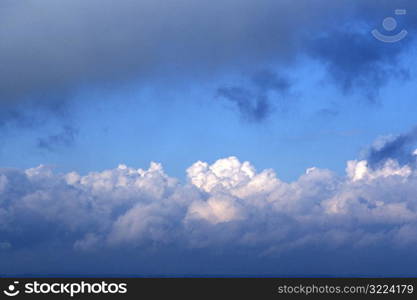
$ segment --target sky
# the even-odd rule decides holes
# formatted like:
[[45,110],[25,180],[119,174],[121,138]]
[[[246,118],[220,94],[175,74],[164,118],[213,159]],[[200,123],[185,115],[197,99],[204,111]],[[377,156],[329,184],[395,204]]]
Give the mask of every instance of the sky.
[[[186,0],[61,0],[1,0],[0,5],[0,242],[0,269],[3,275],[31,274],[156,276],[160,275],[283,276],[416,276],[417,222],[417,126],[416,53],[417,5],[414,1],[360,0],[221,0],[204,1]],[[374,37],[373,29],[384,36]]]

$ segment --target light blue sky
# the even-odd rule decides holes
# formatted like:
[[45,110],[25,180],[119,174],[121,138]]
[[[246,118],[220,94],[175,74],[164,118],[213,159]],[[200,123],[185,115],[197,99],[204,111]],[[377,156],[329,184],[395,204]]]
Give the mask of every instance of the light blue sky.
[[[299,63],[290,69],[285,70],[294,83],[287,96],[271,96],[271,102],[276,103],[276,109],[263,122],[248,122],[238,113],[235,105],[216,96],[216,88],[220,85],[244,81],[244,75],[228,76],[220,80],[190,80],[170,85],[154,84],[139,86],[134,82],[122,87],[102,90],[96,87],[86,88],[74,95],[66,118],[53,117],[50,121],[35,128],[10,128],[4,135],[0,164],[8,167],[27,168],[42,164],[51,165],[64,172],[73,171],[84,173],[111,168],[123,163],[133,167],[146,168],[150,161],[162,162],[169,175],[181,178],[185,175],[185,169],[196,161],[201,160],[210,162],[233,155],[252,162],[258,169],[273,168],[284,180],[294,180],[308,168],[313,166],[331,169],[343,175],[346,160],[358,158],[362,150],[369,146],[375,138],[381,135],[396,134],[409,130],[415,123],[416,100],[415,80],[391,80],[388,85],[382,88],[372,104],[360,91],[343,92],[326,79],[326,74],[320,63],[301,58]],[[62,131],[62,124],[69,124],[78,130],[78,134],[71,145],[58,145],[51,150],[37,147],[37,141],[39,137],[57,134]],[[410,74],[414,74],[413,55],[406,55],[401,60],[413,67]]]

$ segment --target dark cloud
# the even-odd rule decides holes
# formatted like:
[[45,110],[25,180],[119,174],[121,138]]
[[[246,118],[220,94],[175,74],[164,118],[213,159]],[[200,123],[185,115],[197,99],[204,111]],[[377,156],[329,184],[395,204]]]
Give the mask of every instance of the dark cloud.
[[[286,77],[277,75],[276,73],[266,70],[256,73],[248,85],[251,89],[237,86],[227,87],[222,87],[217,90],[217,96],[225,99],[235,104],[244,118],[250,121],[257,122],[264,121],[272,112],[276,103],[276,99],[280,98],[288,92],[291,86],[290,82]],[[273,96],[270,92],[274,92]]]
[[[110,87],[127,81],[138,80],[143,83],[163,77],[170,78],[170,82],[183,78],[200,78],[232,70],[252,72],[262,64],[291,64],[298,55],[308,53],[328,64],[331,73],[345,88],[360,85],[369,79],[379,85],[384,82],[379,64],[392,62],[389,57],[396,56],[401,50],[392,51],[382,50],[383,46],[366,40],[370,35],[366,31],[363,37],[342,30],[335,32],[333,28],[341,28],[358,20],[368,24],[393,11],[400,3],[389,1],[341,1],[321,0],[317,1],[227,0],[201,1],[181,0],[169,1],[97,0],[83,1],[79,0],[45,1],[30,0],[18,1],[5,0],[1,2],[0,19],[0,103],[15,103],[30,99],[45,100],[52,94],[61,94],[92,85]],[[403,7],[411,9],[417,5],[412,1],[403,1]],[[265,105],[263,100],[257,100],[261,111]],[[360,72],[358,81],[352,77],[355,72]],[[311,46],[307,41],[314,37]],[[59,96],[54,101],[63,101]],[[327,37],[317,39],[318,35]]]
[[387,83],[392,78],[400,78],[404,80],[408,78],[409,74],[408,70],[399,67],[398,59],[408,42],[404,41],[393,45],[386,45],[375,39],[371,35],[357,32],[336,30],[325,36],[314,39],[308,51],[311,56],[321,61],[327,68],[331,79],[335,83],[345,92],[351,92],[358,89],[366,94],[369,100],[374,100],[378,93],[379,89]]
[[67,120],[70,116],[70,106],[68,103],[69,95],[55,95],[56,97],[46,96],[41,100],[40,99],[28,101],[28,100],[15,103],[2,103],[0,113],[0,129],[11,128],[36,128],[53,119]]
[[[261,60],[266,60],[268,55],[289,53],[289,49],[271,41],[281,36],[289,20],[278,9],[274,13],[277,18],[272,24],[263,24],[263,18],[267,16],[266,8],[279,7],[268,0],[259,2],[228,0],[229,1],[199,2],[185,0],[167,1],[139,1],[123,0],[61,1],[59,5],[54,1],[28,1],[10,2],[0,11],[1,19],[0,36],[3,41],[0,46],[0,58],[2,62],[0,82],[0,101],[14,101],[31,98],[43,98],[52,92],[65,91],[91,84],[110,85],[133,79],[145,81],[154,76],[174,74],[184,76],[194,73],[205,73],[239,64],[245,59],[249,59],[246,65],[251,65],[255,56],[260,53]],[[287,11],[292,10],[292,6],[284,4],[282,8]],[[235,18],[230,18],[232,12]]]
[[374,168],[379,167],[385,163],[389,159],[393,159],[404,165],[406,164],[413,165],[416,160],[416,157],[413,153],[417,143],[417,128],[416,128],[407,133],[401,134],[397,136],[391,136],[378,139],[374,144],[368,151],[366,160],[367,159],[370,166]]
[[238,108],[240,112],[246,119],[257,122],[265,119],[269,113],[270,109],[270,105],[266,100],[264,96],[256,96],[252,94],[249,90],[243,88],[237,87],[233,87],[227,88],[223,87],[218,89],[217,95],[222,97],[226,99],[231,102],[235,103]]

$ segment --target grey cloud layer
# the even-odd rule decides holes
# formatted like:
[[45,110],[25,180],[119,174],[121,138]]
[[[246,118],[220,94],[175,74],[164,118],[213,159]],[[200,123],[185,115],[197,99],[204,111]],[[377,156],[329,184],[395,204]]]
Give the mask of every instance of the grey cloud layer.
[[[312,1],[251,1],[247,0],[205,1],[177,0],[173,1],[91,0],[39,1],[35,0],[15,1],[6,0],[1,2],[0,19],[0,59],[1,63],[0,82],[0,102],[13,113],[16,101],[33,98],[38,100],[38,105],[53,105],[48,101],[63,102],[71,90],[93,84],[111,86],[129,80],[139,80],[143,83],[155,80],[162,75],[174,78],[210,76],[226,70],[253,71],[268,63],[289,64],[300,54],[307,54],[322,61],[328,67],[332,77],[344,87],[367,85],[371,90],[385,82],[378,74],[384,74],[388,76],[396,58],[405,44],[389,49],[377,43],[369,36],[355,32],[349,24],[356,22],[373,23],[396,8],[387,1],[332,1],[328,0]],[[415,3],[406,0],[403,5],[411,11]]]

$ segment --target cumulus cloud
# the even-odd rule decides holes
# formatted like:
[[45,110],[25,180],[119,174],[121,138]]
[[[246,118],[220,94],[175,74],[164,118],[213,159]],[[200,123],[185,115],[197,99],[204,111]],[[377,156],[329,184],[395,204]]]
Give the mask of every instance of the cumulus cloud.
[[368,161],[348,161],[345,176],[340,176],[328,170],[310,168],[295,182],[285,182],[279,179],[273,170],[258,171],[248,162],[241,162],[235,157],[228,157],[209,164],[205,162],[197,162],[187,169],[187,181],[183,183],[167,175],[160,164],[152,163],[148,169],[136,169],[121,165],[114,169],[82,175],[77,173],[57,174],[50,167],[42,166],[26,170],[4,169],[0,170],[0,225],[2,250],[11,253],[26,250],[39,245],[65,245],[75,252],[108,251],[112,249],[163,249],[170,246],[185,252],[194,249],[251,249],[256,257],[273,256],[315,247],[326,251],[337,248],[362,249],[387,244],[399,249],[409,246],[417,246],[417,174],[414,168],[403,166],[393,159],[388,160],[378,168],[371,168]]

